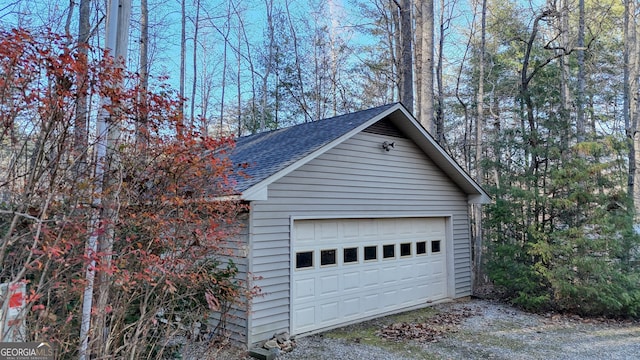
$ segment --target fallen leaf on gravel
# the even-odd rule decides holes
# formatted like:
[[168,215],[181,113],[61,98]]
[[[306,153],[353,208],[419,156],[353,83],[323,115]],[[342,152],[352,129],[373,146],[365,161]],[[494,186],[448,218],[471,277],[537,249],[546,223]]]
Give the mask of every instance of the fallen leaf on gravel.
[[383,338],[396,341],[413,340],[421,342],[436,342],[447,333],[456,332],[456,327],[466,318],[476,315],[478,311],[465,307],[455,312],[437,314],[423,323],[414,323],[404,322],[396,323],[385,326],[377,332],[377,335]]

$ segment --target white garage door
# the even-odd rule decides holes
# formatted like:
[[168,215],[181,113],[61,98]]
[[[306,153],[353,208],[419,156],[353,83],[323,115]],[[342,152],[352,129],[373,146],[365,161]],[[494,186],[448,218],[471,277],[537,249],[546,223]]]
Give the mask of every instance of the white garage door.
[[387,218],[375,219],[295,220],[292,247],[292,334],[298,334],[325,328],[445,298],[447,294],[445,223],[445,218]]

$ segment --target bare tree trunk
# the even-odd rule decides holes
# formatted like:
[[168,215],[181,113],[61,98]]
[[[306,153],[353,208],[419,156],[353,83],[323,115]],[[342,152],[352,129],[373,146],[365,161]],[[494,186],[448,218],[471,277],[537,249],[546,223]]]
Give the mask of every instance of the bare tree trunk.
[[433,134],[435,133],[433,117],[434,111],[434,79],[433,68],[434,46],[434,15],[433,0],[421,0],[422,16],[423,21],[422,44],[422,85],[420,98],[422,102],[419,120],[426,130]]
[[[241,33],[244,44],[246,48],[247,54],[246,58],[248,62],[251,76],[251,93],[250,106],[251,118],[254,119],[257,117],[256,100],[257,96],[256,83],[256,73],[254,65],[251,54],[251,47],[249,43],[243,20],[239,12],[236,12],[240,26],[239,33]],[[238,136],[242,136],[242,129],[241,118],[238,118]]]
[[[192,57],[193,75],[193,80],[191,92],[190,107],[190,118],[191,126],[195,126],[195,105],[196,99],[197,79],[198,75],[197,68],[197,57],[198,41],[199,27],[200,5],[200,0],[195,0],[196,11],[196,15],[194,23],[193,55]],[[205,135],[207,133],[202,133]]]
[[[242,105],[242,96],[241,89],[242,91],[241,71],[242,73],[241,67],[241,63],[242,55],[241,57],[242,39],[242,32],[239,28],[237,34],[238,38],[237,65],[236,81],[237,85],[237,123],[241,125],[243,112]],[[240,16],[238,13],[238,19]]]
[[584,109],[585,105],[585,44],[585,7],[584,0],[579,0],[578,4],[579,8],[579,15],[577,47],[577,57],[578,73],[577,84],[576,105],[577,109],[576,132],[577,141],[581,142],[585,140],[586,127],[585,124],[585,113]]
[[[313,55],[314,63],[314,94],[315,108],[313,118],[312,120],[317,120],[322,118],[321,113],[322,115],[321,102],[322,91],[321,89],[323,84],[322,77],[320,73],[321,69],[319,58],[318,45],[313,45],[314,53],[314,57]],[[315,33],[314,37],[318,35]]]
[[422,80],[422,45],[423,25],[422,8],[420,2],[416,2],[414,5],[415,31],[413,31],[415,37],[414,45],[415,43],[414,60],[415,75],[414,79],[415,83],[414,85],[415,93],[415,115],[420,115],[421,113],[422,100],[421,96]]
[[572,46],[569,42],[569,15],[568,0],[562,0],[560,3],[560,9],[558,9],[559,17],[561,40],[560,53],[560,68],[561,72],[560,83],[561,109],[560,113],[561,123],[561,140],[563,152],[569,147],[569,135],[571,112],[571,97],[569,85],[570,79],[569,58],[567,50]]
[[[478,76],[477,109],[475,153],[476,181],[481,184],[484,179],[484,168],[482,164],[482,159],[484,151],[484,144],[483,140],[484,134],[484,92],[485,70],[486,34],[486,14],[487,0],[481,0],[481,7],[480,46],[480,58],[478,62]],[[474,283],[476,289],[484,284],[483,276],[482,260],[483,246],[482,215],[482,204],[474,204],[474,228],[475,232],[474,236],[474,262],[473,260],[475,278]]]
[[400,80],[400,100],[410,113],[413,113],[413,75],[412,52],[412,46],[413,30],[411,22],[411,0],[402,0],[402,4],[398,6],[400,15],[400,22],[401,58],[399,70]]
[[629,158],[629,173],[628,192],[634,204],[635,213],[634,218],[636,223],[640,223],[640,181],[638,181],[640,168],[638,161],[640,161],[640,135],[638,117],[638,92],[640,88],[638,81],[639,71],[638,51],[639,47],[637,36],[637,20],[636,16],[637,6],[635,1],[631,0],[625,1],[625,54],[624,82],[625,92],[624,99],[625,123],[630,143]]
[[[75,112],[74,141],[74,148],[75,156],[81,159],[78,163],[83,164],[86,156],[88,141],[88,128],[87,109],[88,105],[87,100],[88,80],[87,75],[88,69],[85,67],[79,75],[77,87],[78,93]],[[88,54],[88,44],[90,32],[90,0],[81,0],[79,8],[78,41],[77,39],[78,49],[78,53],[82,62],[86,67]],[[79,170],[82,173],[84,169]]]
[[[115,145],[109,142],[119,139],[119,130],[110,123],[110,113],[102,106],[96,128],[96,167],[95,171],[93,209],[90,230],[90,236],[87,243],[86,256],[94,259],[98,250],[104,254],[100,260],[102,269],[111,265],[111,254],[113,246],[113,226],[116,221],[117,212],[115,201],[118,195],[111,191],[108,196],[103,192],[111,181],[108,177],[109,162],[114,160],[111,151]],[[125,66],[126,61],[131,0],[110,0],[107,11],[108,15],[106,37],[106,47],[116,59],[116,66]],[[94,347],[99,355],[109,353],[108,344],[105,340],[106,320],[110,280],[105,272],[99,272],[100,279],[96,303],[94,331]],[[79,359],[84,360],[91,356],[88,348],[92,314],[94,282],[96,274],[96,260],[91,260],[86,269],[87,284],[84,291],[81,322]],[[103,97],[102,101],[106,106],[109,100]]]
[[[472,133],[472,122],[469,115],[469,104],[461,97],[462,80],[463,82],[462,75],[468,55],[471,50],[471,44],[473,40],[475,30],[472,28],[469,35],[463,56],[460,62],[456,79],[455,96],[463,110],[464,120],[464,134],[462,146],[463,150],[463,156],[465,169],[471,173],[472,163],[470,152],[470,143],[469,139]],[[477,13],[474,10],[472,25],[475,26]]]
[[437,103],[435,107],[435,135],[437,142],[444,146],[445,142],[444,125],[444,101],[443,78],[443,73],[444,43],[446,27],[445,22],[445,0],[440,0],[440,10],[439,25],[440,29],[439,33],[438,50],[438,56],[436,68],[436,80],[438,92],[437,97]]
[[139,100],[142,105],[142,109],[137,122],[136,141],[139,145],[146,146],[148,142],[147,115],[146,110],[147,102],[148,80],[148,38],[149,40],[148,32],[149,28],[148,17],[148,0],[140,0],[140,9],[141,13],[140,24],[139,72],[140,80],[140,96]]
[[66,20],[64,30],[65,28],[65,34],[70,40],[71,36],[71,32],[70,31],[71,27],[71,23],[73,16],[75,5],[75,1],[71,0],[69,6]]
[[267,28],[269,41],[269,45],[267,63],[263,80],[262,88],[263,92],[262,105],[259,127],[259,131],[265,130],[266,124],[268,91],[267,90],[268,81],[274,60],[274,42],[275,32],[273,24],[273,0],[265,0],[265,2],[267,13]]
[[[185,83],[186,53],[186,0],[181,0],[181,29],[180,52],[180,71],[179,90],[179,94],[182,100],[185,96]],[[181,106],[180,109],[181,113],[184,113],[184,106]]]
[[391,17],[391,22],[389,25],[390,35],[389,40],[392,53],[392,63],[395,71],[394,74],[395,89],[399,100],[401,100],[402,94],[402,83],[401,79],[402,67],[402,46],[400,18],[398,8],[398,6],[394,6],[394,0],[389,0],[389,6]]
[[[338,66],[339,52],[338,39],[335,21],[331,21],[329,36],[330,42],[330,72],[331,88],[330,92],[332,99],[332,115],[336,116],[338,112],[338,84],[340,83]],[[334,1],[329,1],[330,18],[334,19],[335,7]]]
[[287,1],[286,6],[287,16],[291,38],[293,42],[293,46],[295,57],[295,67],[296,79],[300,87],[300,94],[296,98],[305,115],[305,122],[314,120],[310,112],[311,111],[308,104],[307,99],[305,88],[305,82],[303,78],[303,66],[301,63],[301,59],[299,42],[294,23],[291,16],[291,12],[289,8],[289,4]]
[[636,223],[640,223],[640,181],[637,180],[640,178],[640,120],[640,102],[638,97],[640,94],[640,60],[638,56],[640,49],[640,42],[638,42],[638,17],[637,19],[638,4],[634,1],[629,1],[629,30],[629,64],[630,68],[629,77],[629,106],[633,143],[633,147],[631,152],[633,157],[633,169],[633,199],[635,211],[635,219]]
[[219,134],[224,134],[224,116],[225,110],[226,88],[226,83],[228,63],[228,56],[229,36],[231,24],[231,4],[227,3],[227,19],[225,31],[223,35],[224,39],[223,54],[222,77],[221,84],[221,93],[220,97],[221,99],[219,121]]

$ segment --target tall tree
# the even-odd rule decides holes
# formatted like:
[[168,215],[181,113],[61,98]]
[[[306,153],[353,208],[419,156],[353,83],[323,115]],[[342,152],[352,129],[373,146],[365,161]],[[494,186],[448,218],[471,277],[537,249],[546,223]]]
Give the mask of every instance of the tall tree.
[[414,9],[415,29],[413,32],[415,40],[414,43],[414,69],[415,77],[414,75],[415,111],[415,115],[420,117],[422,102],[421,98],[422,80],[422,31],[423,27],[422,6],[420,1],[414,1],[413,7]]
[[625,0],[624,23],[624,57],[625,61],[624,70],[624,113],[625,125],[629,142],[629,165],[628,188],[629,197],[633,202],[635,210],[635,222],[640,224],[640,184],[639,177],[640,167],[637,161],[640,161],[640,133],[638,130],[638,96],[640,89],[638,78],[640,62],[638,58],[639,43],[637,37],[637,22],[636,13],[637,9],[636,2],[632,0]]
[[451,17],[446,15],[447,7],[444,0],[440,0],[439,13],[439,29],[437,59],[435,67],[435,76],[437,92],[434,111],[435,111],[434,125],[435,131],[435,138],[441,145],[445,146],[445,129],[444,108],[445,104],[444,83],[443,73],[444,71],[444,49],[448,25]]
[[422,46],[422,66],[421,81],[420,98],[421,100],[419,120],[426,129],[434,135],[435,131],[433,118],[434,110],[434,76],[433,72],[434,66],[434,11],[433,0],[420,0],[422,12],[421,10],[423,29],[416,30],[421,32]]
[[585,49],[585,4],[584,0],[578,0],[578,6],[579,10],[578,19],[577,50],[577,63],[578,69],[577,80],[576,103],[577,112],[576,117],[576,137],[578,142],[584,141],[586,132],[585,117]]
[[[104,191],[110,182],[117,180],[113,176],[117,173],[109,174],[110,168],[117,169],[117,165],[110,162],[115,161],[111,152],[116,146],[119,139],[119,130],[111,124],[111,112],[108,108],[112,105],[109,97],[105,95],[101,101],[102,106],[96,127],[96,165],[94,181],[95,193],[92,206],[94,212],[92,216],[90,229],[91,233],[87,243],[86,256],[90,259],[95,259],[98,253],[104,254],[100,257],[101,268],[109,268],[111,263],[114,230],[117,214],[116,194],[112,192],[107,195]],[[94,285],[96,274],[96,261],[92,260],[86,267],[86,284],[83,300],[79,355],[80,360],[84,360],[90,357],[89,346],[90,327],[94,328],[94,348],[97,354],[109,353],[108,344],[103,340],[107,323],[106,319],[110,284],[108,275],[105,271],[97,273],[100,278],[95,309],[93,309]],[[131,5],[131,0],[111,0],[108,4],[108,16],[106,30],[106,50],[108,55],[114,58],[114,66],[125,67],[127,54]],[[95,313],[95,323],[91,325],[92,319]],[[111,86],[118,87],[117,83]]]
[[571,46],[570,42],[569,15],[569,7],[568,0],[562,0],[558,3],[559,9],[556,9],[558,22],[559,22],[560,44],[558,48],[560,67],[560,89],[561,103],[560,116],[562,144],[563,151],[569,147],[569,130],[571,126],[571,104],[572,100],[570,88],[571,75],[569,54]]
[[[484,181],[484,167],[483,163],[484,145],[484,128],[485,124],[484,115],[484,101],[485,63],[486,41],[486,22],[487,0],[480,0],[480,37],[478,67],[478,87],[476,100],[477,112],[475,139],[475,159],[476,181],[481,185]],[[482,204],[474,204],[474,245],[473,260],[475,280],[474,281],[476,287],[482,286],[483,282],[482,255],[483,251],[482,210]]]
[[[200,27],[200,13],[201,7],[200,0],[194,0],[196,9],[196,12],[194,22],[193,46],[192,61],[192,70],[193,74],[192,79],[192,84],[190,104],[190,125],[193,126],[195,125],[195,112],[196,94],[198,74],[197,62],[198,46],[198,38]],[[206,128],[202,130],[206,132]]]
[[265,3],[267,12],[266,16],[267,26],[267,36],[268,48],[265,61],[266,65],[265,72],[262,76],[262,97],[261,111],[258,128],[260,131],[264,130],[267,122],[268,94],[268,86],[269,80],[275,61],[276,55],[274,50],[275,38],[274,18],[275,14],[274,4],[273,0],[265,0]]
[[139,101],[142,106],[142,110],[139,116],[136,134],[136,142],[141,145],[145,146],[147,143],[147,116],[146,112],[147,104],[147,95],[149,79],[148,53],[149,41],[149,21],[148,0],[140,0],[140,27],[139,50],[139,64],[140,88],[141,88]]
[[414,98],[413,81],[413,64],[412,59],[413,55],[412,51],[413,33],[413,28],[411,18],[411,12],[412,6],[410,0],[402,0],[398,7],[400,15],[400,27],[401,53],[399,70],[401,91],[400,92],[400,100],[410,113],[413,113]]
[[[77,105],[76,108],[76,121],[74,129],[74,138],[75,150],[80,159],[84,158],[88,142],[88,122],[87,113],[88,109],[87,92],[88,83],[87,74],[88,70],[85,66],[80,69],[81,73],[79,77]],[[81,0],[79,8],[78,29],[77,41],[79,52],[80,62],[86,64],[88,56],[90,30],[90,0]],[[81,159],[80,163],[84,162]]]
[[185,92],[186,70],[186,23],[187,19],[186,8],[186,0],[181,0],[181,18],[180,25],[181,23],[180,44],[180,58],[179,81],[179,94],[181,98],[185,99]]

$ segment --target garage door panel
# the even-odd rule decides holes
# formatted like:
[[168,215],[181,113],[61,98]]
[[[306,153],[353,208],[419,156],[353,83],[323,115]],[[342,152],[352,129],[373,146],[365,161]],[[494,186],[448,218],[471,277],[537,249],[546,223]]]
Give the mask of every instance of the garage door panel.
[[343,315],[346,317],[351,317],[359,315],[360,311],[361,311],[360,306],[360,298],[359,296],[351,298],[348,298],[343,301]]
[[402,300],[404,302],[408,302],[413,301],[418,297],[416,293],[420,294],[423,298],[427,296],[426,286],[422,286],[424,287],[401,288],[399,292],[399,296]]
[[430,229],[428,221],[425,221],[421,222],[413,222],[408,226],[413,230],[412,232],[418,235],[422,234],[425,235],[429,233],[429,229]]
[[344,291],[355,290],[359,289],[360,285],[360,272],[358,271],[350,271],[352,272],[345,273],[343,276],[343,289]]
[[383,305],[385,308],[389,308],[394,306],[398,304],[398,291],[396,290],[387,290],[383,292],[382,296],[383,300]]
[[330,301],[332,302],[325,303],[319,306],[320,313],[319,316],[322,322],[333,322],[339,319],[339,307],[338,302],[334,301]]
[[359,233],[359,225],[357,221],[345,221],[341,223],[342,236],[346,241],[353,240],[358,240],[360,236]]
[[374,220],[364,220],[359,222],[359,237],[360,241],[366,241],[371,239],[375,239],[379,234],[377,226],[377,222]]
[[334,222],[322,222],[316,228],[319,232],[317,238],[326,241],[326,240],[331,241],[337,239],[338,231],[338,224]]
[[398,281],[399,276],[402,276],[396,271],[397,267],[395,266],[384,266],[381,271],[381,278],[382,284],[392,284]]
[[315,295],[316,286],[315,285],[315,278],[308,278],[304,279],[298,279],[294,281],[294,298],[299,300],[303,300],[307,298],[313,298]]
[[433,282],[432,286],[430,286],[430,290],[431,290],[430,296],[437,299],[444,298],[445,296],[445,283],[441,281],[435,281],[437,282]]
[[[294,237],[291,244],[293,253],[313,253],[313,265],[302,269],[294,269],[292,276],[292,334],[299,334],[421,304],[446,297],[445,218],[399,218],[395,219],[358,219],[302,220],[294,222]],[[332,257],[329,265],[320,265],[322,250],[335,250],[335,263]],[[365,247],[377,248],[375,259],[364,260]],[[357,259],[352,250],[349,259],[345,259],[345,249],[357,248]],[[433,252],[431,243],[440,240],[440,252]],[[424,250],[420,254],[418,242]]]
[[446,270],[445,266],[445,262],[444,259],[435,259],[431,264],[431,274],[434,275],[440,276],[444,274]]
[[415,287],[415,291],[419,294],[424,298],[428,298],[431,292],[430,289],[432,286],[432,284],[426,282],[424,283],[419,285]]
[[293,311],[294,325],[297,329],[312,328],[316,322],[315,314],[316,310],[316,306],[311,306],[301,307]]
[[379,274],[379,270],[377,269],[370,269],[366,270],[363,270],[362,277],[363,281],[362,282],[362,287],[367,287],[378,286],[379,284],[379,280],[378,278]]
[[430,264],[426,262],[426,259],[423,261],[418,260],[418,263],[415,264],[415,273],[416,277],[423,279],[423,280],[427,278],[430,274],[431,273]]
[[383,222],[380,227],[380,234],[385,235],[396,235],[398,232],[396,228],[396,222],[394,221],[386,221],[388,222]]
[[295,232],[296,241],[299,243],[312,242],[315,238],[315,227],[314,223],[310,222],[304,222],[296,225]]
[[333,295],[338,293],[338,275],[331,275],[327,276],[322,276],[320,279],[320,296],[327,295]]
[[378,307],[379,298],[379,294],[375,293],[370,293],[372,294],[367,294],[363,296],[363,305],[364,313],[369,313],[367,312],[375,311]]

